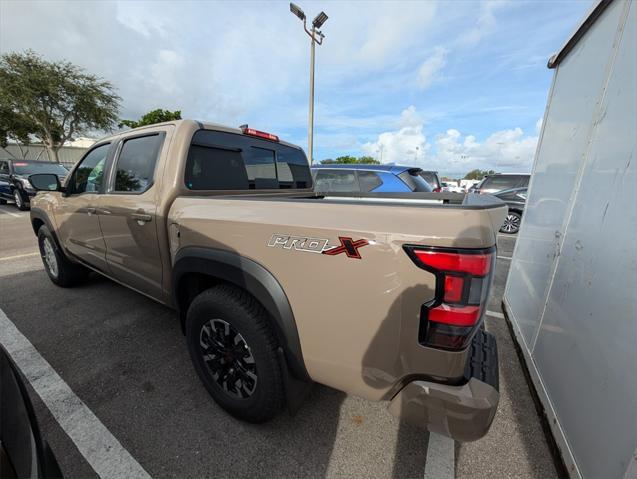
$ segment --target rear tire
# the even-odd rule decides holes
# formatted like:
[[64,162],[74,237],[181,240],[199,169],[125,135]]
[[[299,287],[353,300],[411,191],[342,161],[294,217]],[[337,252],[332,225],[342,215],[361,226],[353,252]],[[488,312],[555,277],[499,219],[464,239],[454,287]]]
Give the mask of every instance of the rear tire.
[[21,193],[19,189],[14,189],[13,194],[16,207],[21,211],[25,211],[29,209],[29,201],[24,199],[24,195]]
[[515,211],[509,211],[502,226],[499,231],[505,234],[515,234],[519,231],[521,223],[521,214]]
[[56,242],[47,226],[42,225],[38,231],[38,243],[45,271],[53,283],[61,287],[71,287],[86,279],[88,275],[88,270],[82,266],[71,262],[58,247]]
[[219,285],[200,293],[192,302],[188,309],[186,321],[186,335],[189,351],[195,370],[209,393],[220,406],[235,417],[254,423],[264,422],[274,417],[284,406],[284,390],[281,367],[278,360],[276,340],[267,320],[267,314],[261,305],[245,291],[229,285]]

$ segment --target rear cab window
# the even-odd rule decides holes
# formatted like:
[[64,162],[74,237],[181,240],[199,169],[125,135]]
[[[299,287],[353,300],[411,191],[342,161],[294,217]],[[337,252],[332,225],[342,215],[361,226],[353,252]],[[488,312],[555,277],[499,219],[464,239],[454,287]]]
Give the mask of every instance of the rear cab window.
[[252,190],[275,189],[304,189],[313,186],[308,163],[302,150],[276,142],[241,134],[199,129],[193,136],[186,164],[184,179],[186,187],[192,190]]

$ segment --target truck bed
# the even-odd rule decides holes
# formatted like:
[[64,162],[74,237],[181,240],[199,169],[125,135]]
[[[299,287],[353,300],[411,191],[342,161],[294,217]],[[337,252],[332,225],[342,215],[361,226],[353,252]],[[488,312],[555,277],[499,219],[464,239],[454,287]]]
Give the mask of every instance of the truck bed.
[[[497,232],[506,212],[505,204],[491,197],[475,195],[424,193],[417,194],[321,195],[277,192],[277,194],[219,196],[181,196],[176,198],[168,216],[168,229],[178,229],[179,235],[172,234],[171,252],[187,247],[214,247],[258,263],[277,279],[289,299],[294,315],[304,319],[298,325],[304,359],[311,378],[341,390],[375,400],[386,397],[399,375],[425,370],[433,377],[463,377],[467,351],[449,354],[450,363],[434,362],[431,350],[415,346],[421,305],[434,297],[436,280],[433,274],[416,267],[402,248],[406,245],[463,248],[489,248],[495,245]],[[343,238],[366,242],[357,259],[342,254],[331,256],[299,246],[312,240],[336,247]],[[393,363],[404,351],[409,351],[411,365]],[[360,360],[363,356],[365,360],[362,377]],[[333,335],[340,327],[342,334]],[[384,351],[376,358],[375,351]],[[287,243],[279,238],[291,238]]]

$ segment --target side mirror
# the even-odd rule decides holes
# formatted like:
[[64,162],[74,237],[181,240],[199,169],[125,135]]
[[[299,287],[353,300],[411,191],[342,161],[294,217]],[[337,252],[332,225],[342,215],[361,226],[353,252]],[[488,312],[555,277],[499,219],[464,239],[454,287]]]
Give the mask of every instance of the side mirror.
[[33,186],[35,190],[40,191],[61,191],[61,187],[58,176],[54,174],[34,174],[29,176],[29,181]]

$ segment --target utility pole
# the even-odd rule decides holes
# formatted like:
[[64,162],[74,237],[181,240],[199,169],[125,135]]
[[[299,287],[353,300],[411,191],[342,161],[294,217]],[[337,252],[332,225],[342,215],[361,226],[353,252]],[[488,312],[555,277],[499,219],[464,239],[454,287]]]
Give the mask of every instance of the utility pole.
[[302,9],[293,3],[290,3],[290,11],[303,21],[304,30],[311,37],[310,64],[310,84],[309,103],[308,126],[308,155],[309,163],[313,164],[313,137],[314,115],[314,88],[315,66],[315,48],[316,44],[321,45],[324,38],[322,32],[318,30],[325,22],[329,17],[322,11],[316,16],[312,22],[312,29],[308,30],[306,23],[306,16]]

